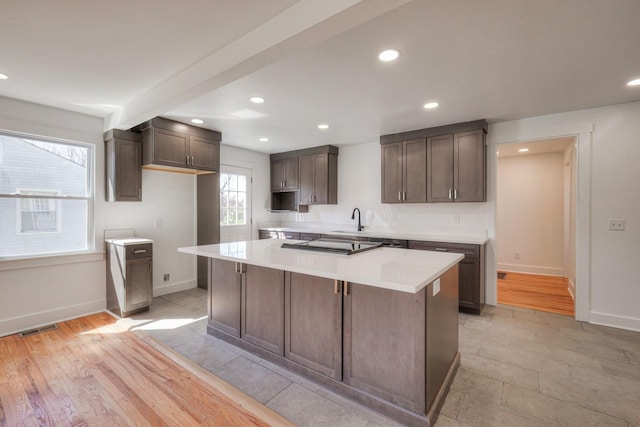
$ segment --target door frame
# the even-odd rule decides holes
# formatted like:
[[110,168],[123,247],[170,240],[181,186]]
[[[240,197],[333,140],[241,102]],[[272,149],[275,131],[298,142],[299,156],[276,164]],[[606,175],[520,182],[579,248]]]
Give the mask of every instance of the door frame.
[[591,159],[593,123],[588,123],[569,125],[558,127],[537,127],[533,126],[529,128],[519,127],[511,123],[505,123],[496,130],[495,135],[491,129],[488,135],[487,176],[487,196],[488,236],[486,274],[486,302],[491,305],[496,305],[497,301],[496,215],[497,173],[497,152],[500,144],[525,142],[562,137],[572,136],[576,137],[576,172],[577,176],[576,203],[576,270],[575,320],[589,321],[590,307],[590,281],[591,277],[590,248],[591,176]]

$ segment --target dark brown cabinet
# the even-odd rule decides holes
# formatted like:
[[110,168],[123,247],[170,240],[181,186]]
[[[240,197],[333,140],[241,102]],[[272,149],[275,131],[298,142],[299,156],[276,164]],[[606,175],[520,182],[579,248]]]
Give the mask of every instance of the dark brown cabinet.
[[209,306],[209,317],[208,324],[226,333],[239,338],[241,334],[241,307],[242,301],[241,297],[242,281],[242,277],[239,271],[239,264],[234,262],[209,258],[209,269],[210,269],[208,290]]
[[301,365],[334,379],[342,380],[342,283],[339,281],[296,273],[286,272],[287,279],[285,293],[285,357]]
[[284,356],[284,271],[246,264],[240,264],[240,272],[243,277],[242,283],[241,336],[243,340],[273,353]]
[[271,161],[271,187],[273,191],[288,191],[297,189],[299,185],[299,166],[297,157],[293,157],[289,158],[283,158]]
[[114,129],[104,133],[105,151],[105,198],[107,202],[120,201],[141,201],[141,183],[142,149],[141,136],[139,133],[117,130]]
[[300,180],[299,203],[303,205],[324,204],[337,204],[337,156],[329,153],[304,156],[299,158],[300,172]]
[[426,202],[430,203],[441,202],[484,202],[486,198],[486,162],[485,137],[487,124],[485,120],[474,121],[380,136],[382,173],[381,199],[383,203]]
[[137,127],[142,133],[143,155],[143,167],[150,169],[172,170],[195,173],[199,171],[210,172],[217,172],[219,168],[219,156],[221,133],[214,131],[195,127],[163,118],[155,118]]
[[427,173],[426,169],[427,159],[426,138],[419,138],[412,140],[385,144],[381,145],[382,180],[382,203],[413,203],[426,202]]
[[118,316],[125,317],[148,310],[153,298],[153,282],[152,243],[124,244],[121,239],[119,243],[107,242],[106,262],[107,272],[106,297],[107,301],[107,309]]
[[466,256],[459,264],[459,307],[461,311],[469,311],[478,314],[481,312],[485,302],[485,245],[415,241],[409,241],[409,249],[427,250],[431,251],[460,253]]
[[486,174],[485,169],[485,134],[483,129],[431,137],[427,139],[427,173],[428,177],[427,196],[427,202],[481,202],[485,201]]

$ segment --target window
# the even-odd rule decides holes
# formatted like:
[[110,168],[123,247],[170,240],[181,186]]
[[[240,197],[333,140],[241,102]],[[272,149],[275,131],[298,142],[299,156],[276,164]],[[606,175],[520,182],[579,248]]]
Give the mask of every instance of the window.
[[241,225],[247,224],[247,177],[243,175],[238,175],[227,173],[220,173],[220,226]]
[[0,146],[2,150],[2,161],[0,167],[0,258],[10,258],[79,252],[89,250],[92,240],[93,190],[93,146],[89,145],[10,134],[0,134]]

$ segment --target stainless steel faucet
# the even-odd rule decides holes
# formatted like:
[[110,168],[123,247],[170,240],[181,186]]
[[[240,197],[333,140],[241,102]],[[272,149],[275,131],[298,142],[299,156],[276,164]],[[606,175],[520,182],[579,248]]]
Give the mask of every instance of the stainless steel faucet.
[[351,220],[355,219],[355,212],[358,211],[358,218],[357,231],[362,231],[364,228],[365,227],[361,225],[361,214],[359,208],[355,207],[352,213]]

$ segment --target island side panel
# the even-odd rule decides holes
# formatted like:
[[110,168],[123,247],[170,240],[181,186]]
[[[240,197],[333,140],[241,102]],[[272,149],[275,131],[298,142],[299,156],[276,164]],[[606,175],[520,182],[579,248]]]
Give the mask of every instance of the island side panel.
[[285,357],[308,368],[338,380],[342,380],[342,282],[330,279],[297,273],[287,272],[286,276],[285,313]]
[[426,414],[425,401],[425,351],[426,347],[425,338],[426,319],[425,306],[425,289],[415,294],[389,290],[355,283],[345,284],[344,315],[344,383],[419,414]]
[[242,264],[242,283],[241,336],[243,340],[284,357],[284,290],[285,284],[284,271],[252,265]]
[[241,276],[237,270],[237,263],[230,261],[209,258],[209,268],[210,272],[208,279],[208,289],[209,301],[208,305],[209,325],[219,330],[236,337],[240,337],[241,325]]
[[459,269],[457,264],[440,277],[440,290],[435,296],[433,290],[433,283],[426,288],[426,320],[427,324],[426,345],[426,376],[427,380],[426,389],[427,408],[431,415],[432,404],[440,405],[444,402],[435,402],[436,397],[444,386],[444,393],[450,384],[443,384],[448,373],[458,353],[458,297]]

